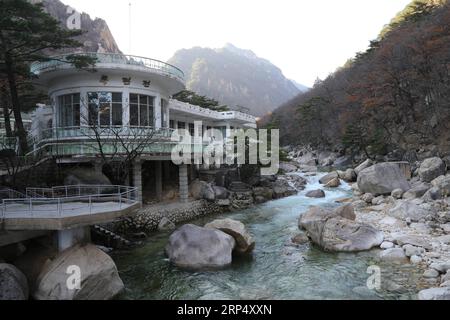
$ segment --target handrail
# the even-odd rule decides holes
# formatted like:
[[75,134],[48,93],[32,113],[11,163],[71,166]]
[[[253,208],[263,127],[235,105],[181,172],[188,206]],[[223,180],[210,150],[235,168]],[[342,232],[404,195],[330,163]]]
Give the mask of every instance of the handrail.
[[177,67],[168,63],[155,59],[139,56],[111,53],[85,52],[76,52],[67,54],[49,57],[49,61],[37,62],[32,63],[30,69],[31,73],[38,75],[44,72],[55,70],[59,67],[70,66],[70,61],[68,61],[66,57],[75,55],[92,57],[97,59],[96,64],[105,64],[109,63],[139,66],[170,76],[174,77],[184,83],[184,72]]
[[[40,190],[45,194],[46,191],[52,190],[52,197],[33,197],[9,199],[3,199],[1,205],[2,216],[4,220],[9,215],[14,215],[15,218],[20,217],[34,218],[55,217],[50,213],[54,212],[58,217],[62,217],[66,211],[73,212],[78,211],[78,215],[83,215],[97,213],[102,210],[102,206],[97,206],[94,204],[100,200],[117,203],[120,211],[125,204],[133,204],[138,203],[138,188],[134,187],[115,185],[74,185],[72,186],[59,186],[51,188],[27,188],[27,195]],[[69,190],[78,190],[78,195],[69,195]],[[61,190],[65,191],[61,197],[58,193]],[[91,192],[97,188],[98,193]],[[102,193],[106,188],[109,192]]]

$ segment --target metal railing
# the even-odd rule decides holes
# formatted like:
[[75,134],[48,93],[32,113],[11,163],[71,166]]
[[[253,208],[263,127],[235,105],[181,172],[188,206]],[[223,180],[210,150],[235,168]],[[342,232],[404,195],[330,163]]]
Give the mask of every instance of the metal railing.
[[102,64],[115,64],[128,65],[142,67],[151,71],[168,76],[173,77],[184,83],[184,75],[183,71],[175,66],[159,60],[139,56],[111,53],[93,53],[91,52],[87,53],[79,52],[50,57],[50,61],[32,63],[30,69],[31,73],[38,75],[42,73],[55,70],[61,68],[70,68],[71,66],[68,56],[88,56],[96,59],[96,65],[98,66]]
[[[59,186],[51,188],[27,188],[26,194],[26,198],[19,198],[3,199],[1,204],[2,218],[7,219],[8,217],[19,218],[49,218],[69,216],[85,215],[110,211],[120,210],[131,205],[138,203],[138,189],[134,187],[115,185],[74,185],[72,186]],[[109,206],[105,204],[109,202]]]
[[0,200],[6,199],[17,198],[25,198],[26,196],[26,195],[16,190],[8,188],[4,188],[0,189]]
[[57,127],[42,130],[40,133],[40,140],[54,139],[75,138],[87,138],[94,139],[97,135],[103,138],[116,138],[117,136],[135,138],[141,137],[158,138],[170,138],[170,137],[174,129],[166,128],[156,128],[149,126],[104,126],[94,127],[81,125],[83,126]]

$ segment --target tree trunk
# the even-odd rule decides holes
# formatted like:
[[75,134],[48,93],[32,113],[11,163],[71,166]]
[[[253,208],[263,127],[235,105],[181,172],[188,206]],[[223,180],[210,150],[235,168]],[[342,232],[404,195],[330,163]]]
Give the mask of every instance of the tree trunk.
[[12,137],[13,135],[12,129],[11,127],[9,110],[8,106],[9,104],[9,100],[5,88],[2,88],[1,95],[1,101],[3,109],[4,115],[4,119],[6,135],[8,137]]
[[19,139],[20,151],[21,154],[25,154],[27,152],[28,148],[27,138],[27,134],[24,128],[22,119],[21,114],[21,109],[19,97],[18,95],[16,79],[13,66],[13,62],[10,56],[7,53],[5,56],[5,67],[8,79],[12,107],[14,115],[17,133]]

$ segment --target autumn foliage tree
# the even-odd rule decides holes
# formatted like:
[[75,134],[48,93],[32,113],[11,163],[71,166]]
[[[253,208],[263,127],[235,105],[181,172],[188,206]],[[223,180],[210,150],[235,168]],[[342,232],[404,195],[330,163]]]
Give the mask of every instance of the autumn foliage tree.
[[433,144],[446,151],[450,151],[450,72],[450,5],[448,1],[436,0],[415,0],[384,29],[377,40],[372,41],[367,51],[358,54],[344,66],[322,81],[317,82],[310,91],[299,96],[281,107],[272,115],[280,121],[282,143],[293,143],[314,144],[320,146],[340,146],[352,152],[360,152],[369,157],[395,149],[410,150],[425,145]]

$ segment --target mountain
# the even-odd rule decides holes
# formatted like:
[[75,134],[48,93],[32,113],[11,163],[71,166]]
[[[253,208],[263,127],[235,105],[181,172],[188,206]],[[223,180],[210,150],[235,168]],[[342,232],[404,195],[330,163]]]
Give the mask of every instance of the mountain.
[[261,123],[280,128],[280,136],[282,144],[292,144],[309,145],[321,148],[338,148],[354,155],[378,156],[395,154],[395,159],[404,159],[412,154],[425,152],[431,155],[450,156],[450,75],[449,71],[450,33],[450,2],[441,0],[414,0],[384,28],[377,39],[373,40],[367,50],[358,54],[335,72],[322,81],[317,81],[313,88],[282,105],[269,116],[263,118]]
[[[46,12],[61,22],[62,26],[67,27],[67,21],[75,15],[80,17],[79,18],[81,29],[87,31],[76,39],[82,43],[84,46],[77,49],[87,52],[97,52],[120,53],[121,52],[107,24],[104,20],[99,18],[93,19],[87,14],[71,10],[70,7],[58,0],[35,0],[34,2],[39,2],[43,3]],[[73,49],[67,49],[70,52],[75,50]],[[60,50],[57,52],[64,52],[64,50]]]
[[222,48],[216,49],[197,47],[179,50],[168,62],[181,68],[185,72],[187,89],[215,99],[228,106],[232,109],[238,106],[247,107],[254,116],[261,116],[270,112],[283,103],[294,97],[301,92],[294,83],[285,77],[280,69],[267,60],[257,56],[251,51],[238,48],[228,43]]
[[303,93],[308,92],[306,91],[310,90],[310,88],[306,86],[301,84],[294,80],[290,80],[297,88],[301,93]]

